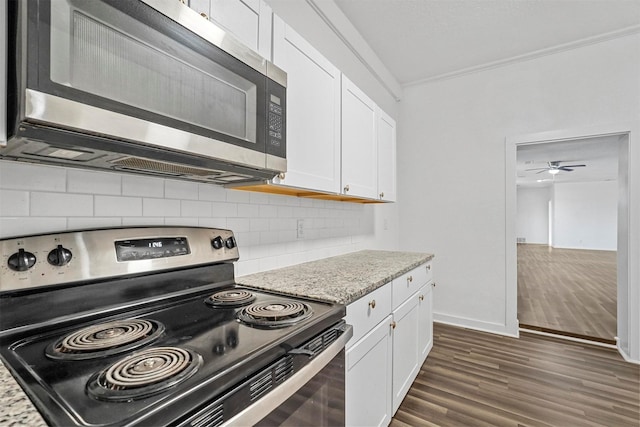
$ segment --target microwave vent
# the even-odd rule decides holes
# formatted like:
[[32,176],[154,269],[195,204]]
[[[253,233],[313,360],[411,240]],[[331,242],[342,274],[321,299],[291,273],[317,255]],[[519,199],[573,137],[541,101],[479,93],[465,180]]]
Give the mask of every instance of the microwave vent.
[[133,157],[126,157],[112,162],[119,169],[143,171],[178,176],[182,176],[186,175],[195,176],[218,176],[222,174],[219,172],[171,163]]

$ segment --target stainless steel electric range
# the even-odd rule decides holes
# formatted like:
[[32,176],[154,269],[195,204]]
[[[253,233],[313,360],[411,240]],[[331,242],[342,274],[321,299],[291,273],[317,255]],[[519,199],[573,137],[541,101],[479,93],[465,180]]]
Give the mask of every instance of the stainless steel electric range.
[[344,345],[351,335],[351,327],[344,323],[344,306],[238,286],[234,280],[234,262],[239,258],[234,234],[227,229],[155,227],[151,228],[114,228],[11,238],[0,241],[0,357],[50,425],[114,426],[119,425],[187,425],[200,427],[224,425],[337,425],[344,424]]

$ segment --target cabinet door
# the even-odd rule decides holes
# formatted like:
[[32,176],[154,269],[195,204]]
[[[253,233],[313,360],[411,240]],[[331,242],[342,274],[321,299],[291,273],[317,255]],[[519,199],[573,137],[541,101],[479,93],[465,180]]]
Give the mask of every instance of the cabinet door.
[[433,345],[433,294],[432,290],[433,286],[433,282],[430,282],[422,287],[418,293],[418,323],[419,365],[421,367],[428,355]]
[[387,426],[391,420],[392,415],[391,400],[392,350],[391,344],[390,329],[391,315],[385,319],[346,352],[346,383],[345,392],[346,426]]
[[288,76],[287,89],[287,171],[284,179],[278,182],[285,185],[338,193],[340,189],[340,72],[304,39],[283,22],[279,17],[274,16],[273,60],[276,65],[286,71]]
[[396,122],[379,108],[377,110],[377,132],[378,162],[378,196],[381,200],[390,201],[396,201]]
[[266,58],[271,58],[271,8],[262,0],[189,0],[190,7],[199,13],[205,15],[208,19],[235,36],[240,41],[251,49],[259,53]]
[[377,158],[376,123],[376,104],[343,74],[342,79],[342,189],[344,194],[370,198],[378,198],[377,185],[377,170],[378,166]]
[[417,293],[412,296],[393,312],[393,381],[392,394],[393,415],[396,412],[418,373],[420,365],[418,362],[419,347],[418,340],[418,321],[419,317],[418,308],[418,295]]

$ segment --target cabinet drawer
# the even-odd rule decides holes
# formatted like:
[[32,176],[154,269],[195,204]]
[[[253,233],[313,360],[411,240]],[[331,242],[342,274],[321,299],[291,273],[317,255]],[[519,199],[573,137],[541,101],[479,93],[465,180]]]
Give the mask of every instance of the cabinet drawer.
[[392,285],[393,290],[392,297],[393,309],[395,309],[403,303],[408,298],[417,291],[425,284],[432,280],[432,275],[431,262],[427,262],[412,270],[393,280]]
[[347,348],[354,344],[388,315],[391,313],[391,283],[388,283],[348,305],[346,309],[346,321],[353,326],[353,336],[347,344]]

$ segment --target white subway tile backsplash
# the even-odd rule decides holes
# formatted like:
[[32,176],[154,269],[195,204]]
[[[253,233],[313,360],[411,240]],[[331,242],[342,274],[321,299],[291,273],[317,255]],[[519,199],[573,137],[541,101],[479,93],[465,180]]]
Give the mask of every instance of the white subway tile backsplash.
[[79,169],[69,169],[67,172],[67,192],[72,193],[99,194],[108,195],[121,195],[122,189],[122,175],[115,173],[108,173],[91,171]]
[[131,216],[142,216],[142,199],[135,197],[108,196],[96,195],[95,198],[95,216],[114,216],[118,217]]
[[161,217],[145,217],[139,216],[141,217],[122,217],[122,225],[127,227],[144,226],[160,226],[165,225],[165,218]]
[[293,216],[293,207],[289,206],[279,206],[277,209],[277,216],[280,218],[289,218]]
[[0,237],[4,238],[21,236],[25,235],[63,231],[67,229],[67,219],[63,217],[2,217],[0,220]]
[[9,189],[63,192],[66,190],[66,183],[67,169],[58,167],[28,164],[9,161],[0,161],[0,188]]
[[240,232],[246,232],[250,231],[250,219],[246,218],[227,218],[227,224],[228,228],[234,231],[235,233]]
[[93,205],[93,195],[85,195],[58,193],[30,192],[30,216],[48,216],[46,217],[57,216],[71,217],[80,216],[94,216]]
[[[212,184],[202,184],[158,178],[116,173],[110,173],[0,161],[0,236],[6,237],[66,230],[118,226],[195,226],[232,229],[239,243],[241,260],[236,264],[237,275],[253,273],[370,247],[375,243],[375,214],[374,207],[327,201],[231,190]],[[303,219],[304,236],[298,239],[296,222]]]
[[126,175],[122,175],[122,195],[129,196],[157,197],[164,198],[164,180],[159,178],[139,176],[135,175]]
[[269,202],[269,194],[263,193],[254,192],[250,192],[250,202],[253,204],[261,205],[270,203]]
[[221,202],[212,202],[212,212],[213,216],[222,217],[238,217],[238,209],[236,203]]
[[29,216],[29,192],[25,191],[10,190],[0,189],[0,216]]
[[186,217],[212,217],[212,203],[205,201],[197,201],[181,200],[181,216]]
[[238,242],[238,246],[242,248],[243,247],[248,247],[258,245],[260,244],[260,232],[239,232],[229,226],[229,229],[233,230],[235,235]]
[[222,202],[226,201],[226,192],[229,190],[226,190],[222,187],[212,184],[199,184],[198,187],[199,200],[210,201],[218,201]]
[[251,203],[251,196],[250,192],[242,190],[234,190],[230,189],[226,191],[226,201],[236,203]]
[[195,227],[200,226],[199,218],[195,217],[174,217],[172,218],[165,218],[165,224],[168,226],[193,226]]
[[217,218],[213,217],[215,218],[199,218],[198,223],[199,226],[204,227],[217,228],[226,229],[231,228],[227,226],[227,218]]
[[195,200],[199,200],[199,184],[194,182],[183,181],[173,180],[166,180],[165,183],[164,193],[164,197],[170,199]]
[[250,231],[265,231],[269,230],[269,220],[265,218],[251,218],[250,221]]
[[70,230],[78,230],[96,228],[117,227],[122,225],[122,219],[118,217],[79,217],[77,218],[68,218],[67,223],[67,228]]
[[143,217],[177,217],[181,215],[181,204],[180,200],[157,199],[153,198],[143,198]]
[[259,216],[259,206],[252,204],[247,204],[239,203],[237,206],[237,216],[241,218],[250,218]]
[[267,218],[275,218],[277,215],[278,208],[277,206],[269,205],[260,205],[259,212],[260,217]]

